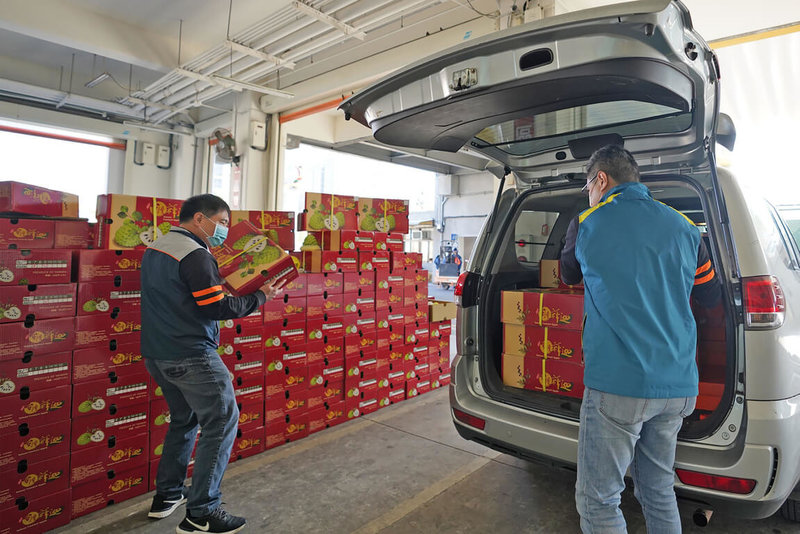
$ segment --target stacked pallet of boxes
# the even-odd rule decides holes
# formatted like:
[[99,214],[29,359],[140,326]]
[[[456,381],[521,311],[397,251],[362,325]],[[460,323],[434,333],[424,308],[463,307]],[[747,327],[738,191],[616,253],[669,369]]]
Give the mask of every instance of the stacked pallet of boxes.
[[71,504],[70,473],[70,451],[72,392],[71,380],[75,339],[76,285],[72,279],[73,249],[89,246],[89,223],[78,218],[78,201],[76,196],[15,182],[1,182],[0,187],[0,281],[0,434],[4,437],[0,442],[0,531],[5,532],[42,532],[70,522]]
[[511,387],[538,391],[579,398],[583,396],[583,364],[581,338],[581,331],[583,315],[583,288],[567,287],[560,283],[557,260],[542,260],[540,289],[502,291],[501,318],[503,329],[502,375],[504,384]]

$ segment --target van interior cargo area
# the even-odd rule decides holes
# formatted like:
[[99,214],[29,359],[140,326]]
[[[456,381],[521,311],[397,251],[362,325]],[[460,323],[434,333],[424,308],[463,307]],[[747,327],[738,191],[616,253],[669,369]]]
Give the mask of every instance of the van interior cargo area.
[[[540,288],[540,260],[558,260],[570,221],[588,207],[588,198],[579,191],[585,180],[570,184],[529,190],[520,194],[503,219],[498,220],[500,238],[489,256],[493,258],[492,268],[485,274],[480,300],[485,331],[481,332],[481,353],[491,355],[481,363],[482,382],[490,396],[520,407],[575,420],[579,417],[581,399],[549,392],[512,387],[504,384],[502,375],[503,329],[501,322],[501,293],[505,290],[532,289]],[[684,422],[680,437],[684,439],[701,439],[712,434],[723,422],[733,403],[735,390],[736,356],[733,334],[733,310],[728,289],[723,285],[723,297],[716,307],[707,309],[692,302],[698,333],[697,360],[700,382],[696,409]],[[642,181],[649,187],[654,198],[681,212],[696,224],[709,251],[717,276],[725,280],[714,236],[713,219],[707,216],[709,202],[702,187],[689,176],[642,176]]]

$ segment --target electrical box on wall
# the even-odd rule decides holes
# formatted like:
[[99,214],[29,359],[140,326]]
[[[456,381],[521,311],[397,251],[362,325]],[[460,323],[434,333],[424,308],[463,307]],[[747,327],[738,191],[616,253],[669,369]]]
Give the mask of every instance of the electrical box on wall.
[[148,164],[153,165],[156,161],[156,145],[152,143],[142,143],[142,158],[141,160],[143,164]]
[[266,150],[267,143],[266,130],[266,123],[257,121],[253,121],[251,124],[250,138],[251,136],[251,148],[258,150]]
[[169,168],[171,163],[170,146],[166,145],[158,145],[157,150],[157,158],[156,165],[160,168],[166,169]]

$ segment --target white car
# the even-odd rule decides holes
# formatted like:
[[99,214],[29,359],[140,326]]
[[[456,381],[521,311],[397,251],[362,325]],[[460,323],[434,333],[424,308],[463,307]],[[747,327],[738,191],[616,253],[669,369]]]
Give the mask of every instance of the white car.
[[723,285],[723,302],[715,312],[698,316],[698,361],[702,396],[680,433],[675,468],[675,491],[702,509],[761,519],[780,509],[788,519],[800,519],[800,504],[791,496],[800,478],[800,318],[793,304],[800,301],[800,253],[783,219],[769,203],[744,193],[734,175],[714,164],[717,143],[732,149],[736,134],[731,119],[719,113],[719,66],[708,44],[694,31],[689,13],[680,1],[648,0],[565,14],[493,34],[416,63],[362,91],[341,105],[345,115],[371,127],[376,139],[390,145],[456,152],[462,149],[483,154],[495,162],[494,172],[501,182],[496,203],[475,246],[469,271],[462,274],[458,287],[457,356],[453,364],[450,395],[454,424],[463,437],[523,458],[570,466],[576,463],[580,398],[504,386],[501,374],[502,332],[500,300],[502,290],[537,287],[540,260],[558,259],[569,221],[588,205],[580,190],[586,181],[585,164],[592,151],[609,143],[621,143],[634,154],[653,197],[687,214],[701,230]]

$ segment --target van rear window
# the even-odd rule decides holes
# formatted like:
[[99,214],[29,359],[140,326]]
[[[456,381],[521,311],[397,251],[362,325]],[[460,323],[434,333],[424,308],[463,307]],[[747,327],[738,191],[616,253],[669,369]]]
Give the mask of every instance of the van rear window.
[[517,260],[522,263],[538,264],[548,243],[551,231],[559,215],[557,212],[551,212],[527,210],[523,210],[517,219],[515,229],[515,243]]
[[590,132],[598,134],[615,133],[625,137],[636,135],[647,135],[663,133],[675,133],[685,131],[691,126],[692,114],[669,106],[632,100],[622,100],[584,105],[535,115],[519,117],[490,126],[478,133],[473,141],[478,148],[495,147],[509,154],[520,156],[533,154],[567,145],[568,141]]

